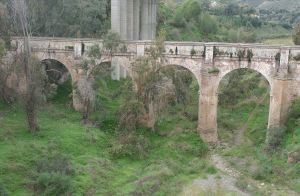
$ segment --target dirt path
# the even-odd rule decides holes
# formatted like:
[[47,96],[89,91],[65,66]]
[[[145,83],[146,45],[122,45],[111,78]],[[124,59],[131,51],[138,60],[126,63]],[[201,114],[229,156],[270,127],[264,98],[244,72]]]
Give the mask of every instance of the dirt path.
[[246,122],[242,127],[237,133],[235,137],[234,138],[234,144],[235,146],[239,146],[244,143],[244,135],[248,127],[248,125],[250,121],[253,117],[255,113],[261,104],[265,101],[269,94],[270,93],[266,93],[258,102],[255,107],[251,112],[248,117],[247,121]]
[[[252,178],[245,175],[230,165],[229,161],[224,157],[220,155],[215,153],[210,158],[212,164],[220,171],[216,174],[209,175],[205,178],[201,178],[194,180],[192,184],[184,189],[180,195],[186,196],[227,195],[250,196],[250,195],[283,196],[298,196],[300,195],[287,187],[268,183],[255,180]],[[237,133],[234,137],[233,146],[239,146],[245,143],[245,132],[247,131],[248,125],[250,121],[254,116],[256,112],[266,99],[270,93],[266,93],[257,103],[254,109],[250,113],[246,122]]]
[[216,154],[215,154],[211,156],[211,160],[215,167],[222,172],[223,172],[228,175],[235,179],[236,181],[242,178],[244,178],[244,182],[248,182],[246,188],[250,189],[248,190],[253,190],[263,195],[282,196],[299,196],[299,194],[291,190],[287,187],[276,185],[258,181],[251,178],[245,176],[237,170],[230,166],[226,160],[221,156]]

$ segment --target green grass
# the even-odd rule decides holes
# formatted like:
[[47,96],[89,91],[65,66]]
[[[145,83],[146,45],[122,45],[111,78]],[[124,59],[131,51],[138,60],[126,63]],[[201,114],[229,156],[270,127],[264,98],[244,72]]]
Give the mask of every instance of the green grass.
[[276,38],[267,39],[263,41],[264,44],[271,45],[294,45],[294,44],[293,40],[291,36],[288,37]]
[[[286,135],[281,146],[270,153],[266,153],[265,139],[266,139],[269,105],[269,99],[265,99],[265,101],[254,111],[254,115],[247,121],[250,112],[256,107],[250,102],[246,102],[246,104],[240,105],[232,109],[225,107],[219,107],[219,121],[221,122],[230,120],[233,124],[232,126],[238,130],[247,122],[247,128],[245,132],[245,141],[242,145],[223,150],[220,151],[222,155],[232,158],[237,158],[241,161],[234,161],[233,166],[249,177],[258,180],[276,184],[284,185],[297,192],[300,193],[299,175],[300,165],[296,163],[287,163],[287,152],[291,152],[291,150],[298,146],[300,142],[300,130],[299,125],[292,128],[292,132],[286,134]],[[224,127],[220,126],[219,129],[220,136],[222,141],[230,142],[233,138],[236,132],[232,132]],[[266,92],[262,92],[264,95]]]
[[[28,186],[33,179],[33,174],[36,162],[53,150],[69,156],[76,173],[71,177],[75,195],[93,194],[98,195],[117,195],[142,194],[171,195],[178,194],[186,184],[191,183],[194,179],[216,171],[206,159],[207,147],[201,140],[195,129],[197,123],[190,121],[179,113],[164,123],[159,130],[169,132],[179,128],[185,131],[163,136],[140,127],[136,133],[150,139],[151,149],[146,158],[141,160],[131,159],[127,157],[116,159],[110,154],[111,141],[116,141],[116,133],[110,130],[117,126],[106,120],[101,128],[97,128],[81,125],[81,115],[66,105],[63,100],[59,101],[43,106],[39,112],[38,119],[41,129],[39,134],[33,135],[28,132],[24,114],[21,108],[16,105],[11,107],[0,104],[1,113],[0,118],[0,187],[3,186],[9,195],[33,195],[32,189]],[[111,94],[117,90],[121,82],[109,81],[106,88],[114,90],[102,94],[100,99],[109,110],[111,118],[122,102],[119,97],[111,98]],[[177,118],[182,120],[176,122]],[[186,126],[190,128],[185,130]]]
[[[68,104],[70,100],[65,99],[66,94],[58,94],[57,101],[43,106],[39,112],[38,118],[41,129],[40,133],[33,135],[28,132],[24,113],[19,105],[7,106],[0,101],[0,193],[3,186],[9,195],[34,195],[30,185],[34,179],[33,175],[37,161],[43,158],[53,151],[69,156],[75,172],[71,177],[74,195],[130,195],[134,194],[141,195],[177,195],[192,184],[194,179],[204,177],[209,174],[214,174],[218,171],[212,166],[206,156],[208,148],[203,142],[196,131],[197,125],[198,99],[192,99],[184,114],[183,106],[179,104],[167,108],[161,115],[157,123],[157,132],[153,132],[145,128],[141,127],[134,133],[145,138],[150,142],[150,148],[145,158],[137,159],[127,156],[120,158],[114,157],[111,152],[112,144],[118,142],[118,135],[115,129],[117,125],[116,112],[124,101],[120,93],[120,89],[125,81],[120,82],[109,80],[102,84],[98,94],[98,100],[105,109],[105,118],[100,121],[100,128],[81,124],[81,115],[73,110]],[[231,141],[234,134],[233,130],[237,130],[247,122],[247,128],[245,132],[245,142],[241,146],[219,151],[225,156],[246,160],[247,166],[237,161],[234,165],[246,175],[258,180],[287,185],[292,189],[300,193],[299,176],[299,164],[288,164],[286,152],[300,145],[300,130],[299,125],[294,123],[291,131],[287,134],[281,147],[272,154],[266,154],[264,144],[268,117],[269,99],[266,99],[258,108],[255,101],[247,101],[247,97],[242,97],[233,108],[218,105],[218,118],[220,138],[224,141]],[[263,96],[266,92],[266,87],[254,89],[254,95]],[[102,111],[94,113],[91,118],[97,119],[102,115]],[[192,90],[190,93],[197,97],[197,91]],[[254,108],[256,108],[252,117],[248,119]]]

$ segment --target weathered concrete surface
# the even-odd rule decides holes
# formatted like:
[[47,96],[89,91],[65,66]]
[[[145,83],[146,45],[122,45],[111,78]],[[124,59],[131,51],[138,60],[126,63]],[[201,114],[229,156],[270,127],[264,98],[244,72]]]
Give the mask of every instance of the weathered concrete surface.
[[[267,46],[256,44],[238,44],[216,43],[180,42],[165,42],[165,52],[162,59],[163,65],[178,65],[184,67],[192,72],[196,78],[200,87],[199,98],[199,120],[198,125],[199,133],[205,141],[214,143],[218,140],[217,127],[217,119],[218,91],[219,83],[225,75],[235,70],[244,68],[254,70],[263,75],[269,83],[271,88],[270,99],[270,108],[268,128],[277,127],[283,124],[287,116],[288,108],[292,100],[300,96],[300,61],[296,61],[294,57],[300,54],[300,47],[290,46]],[[73,82],[76,82],[80,76],[81,70],[73,66],[87,58],[86,53],[92,45],[96,45],[102,46],[102,41],[93,39],[36,38],[32,38],[31,44],[33,49],[33,53],[41,60],[48,59],[53,59],[59,61],[65,65],[71,74]],[[114,61],[115,64],[122,65],[126,72],[119,67],[114,77],[118,79],[127,75],[134,76],[133,64],[137,58],[148,54],[149,49],[154,43],[150,41],[127,41],[123,43],[126,47],[126,52],[117,52],[111,55],[104,53],[101,61]],[[22,47],[22,40],[18,38],[14,38],[12,44],[20,51]],[[83,45],[85,49],[83,52]]]
[[156,8],[157,4],[156,0],[111,0],[111,21],[112,31],[120,34],[122,40],[154,40],[156,33]]
[[[111,23],[112,31],[118,33],[122,40],[154,40],[156,33],[156,7],[157,5],[156,0],[111,0]],[[116,63],[116,60],[112,60],[111,66],[112,70],[111,76],[113,80],[119,80],[126,77],[128,74],[122,65],[122,63]]]

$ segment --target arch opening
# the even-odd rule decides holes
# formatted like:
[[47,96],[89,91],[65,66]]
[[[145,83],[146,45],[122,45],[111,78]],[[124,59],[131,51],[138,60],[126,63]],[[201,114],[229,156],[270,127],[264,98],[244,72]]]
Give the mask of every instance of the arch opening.
[[52,101],[60,103],[67,103],[72,102],[72,95],[73,91],[72,82],[72,78],[70,73],[67,68],[64,64],[57,60],[51,59],[45,59],[41,61],[47,76],[47,93],[46,91],[47,99],[48,101]]
[[246,142],[257,145],[265,142],[268,123],[271,85],[265,76],[254,70],[246,68],[239,68],[228,73],[220,80],[218,88],[218,106],[217,119],[219,139],[231,146],[244,144]]
[[162,81],[162,86],[164,86],[162,91],[163,103],[159,106],[161,109],[159,116],[156,123],[159,131],[168,134],[173,131],[177,131],[196,130],[198,125],[199,103],[199,98],[198,94],[199,90],[199,84],[197,79],[194,74],[187,68],[181,65],[173,64],[169,64],[162,67],[161,73],[163,74]]

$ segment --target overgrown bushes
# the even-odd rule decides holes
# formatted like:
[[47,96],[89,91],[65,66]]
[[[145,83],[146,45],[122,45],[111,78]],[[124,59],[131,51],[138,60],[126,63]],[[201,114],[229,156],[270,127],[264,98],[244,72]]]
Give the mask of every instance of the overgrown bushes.
[[110,152],[113,158],[127,158],[125,157],[132,159],[144,159],[148,154],[151,148],[151,144],[149,140],[149,139],[142,135],[132,132],[121,132],[123,133],[119,133],[116,139],[111,140],[110,145]]
[[288,117],[287,126],[288,130],[290,133],[293,132],[293,131],[296,126],[300,126],[299,124],[300,114],[300,99],[296,99],[298,100],[294,100],[290,108],[289,114]]
[[267,150],[270,151],[277,148],[282,143],[284,135],[286,131],[286,127],[284,126],[280,126],[282,127],[277,127],[271,128],[268,130],[267,135],[266,142]]
[[36,161],[35,165],[35,170],[33,173],[33,179],[31,184],[33,189],[36,194],[41,195],[71,195],[73,190],[72,182],[70,177],[75,174],[71,164],[69,157],[65,155],[56,153],[55,154],[46,156],[40,160]]
[[35,189],[38,194],[47,195],[71,195],[72,189],[71,180],[68,176],[58,173],[54,172],[50,173],[46,172],[45,173],[41,173],[38,175],[36,180],[34,186]]
[[8,196],[7,192],[3,184],[0,182],[0,196]]

